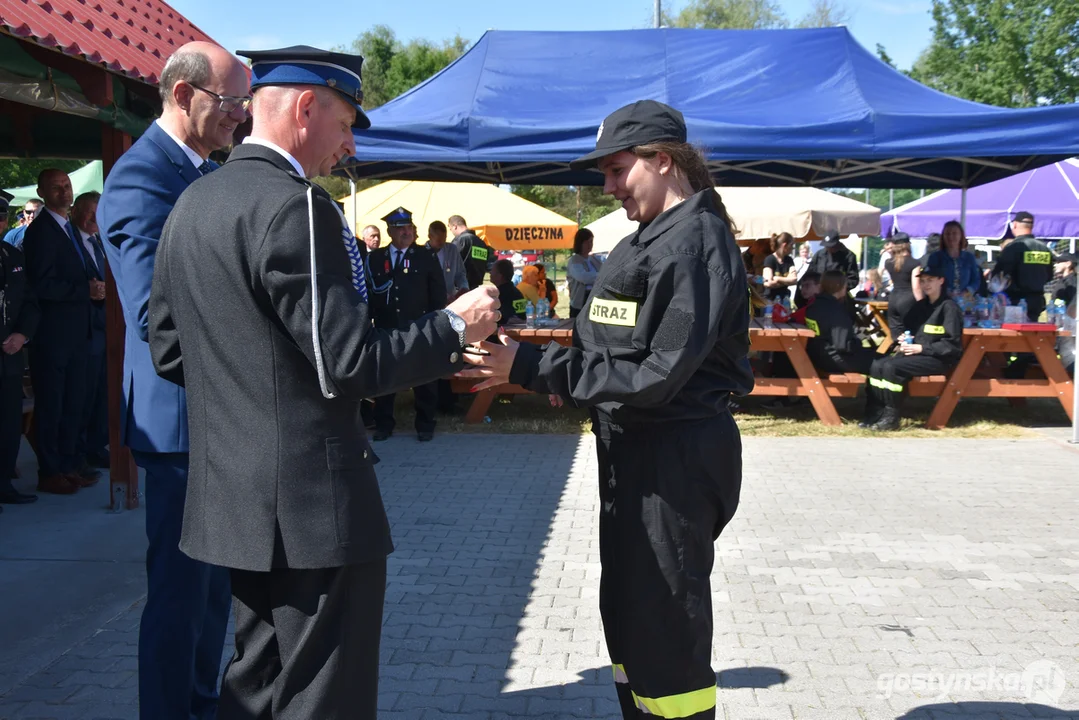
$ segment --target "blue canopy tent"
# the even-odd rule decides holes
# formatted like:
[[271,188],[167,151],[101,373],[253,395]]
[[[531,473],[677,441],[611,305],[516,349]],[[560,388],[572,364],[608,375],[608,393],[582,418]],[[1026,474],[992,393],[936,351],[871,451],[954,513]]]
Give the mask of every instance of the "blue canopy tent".
[[457,61],[417,87],[370,113],[372,129],[356,133],[357,155],[339,171],[347,176],[547,184],[599,184],[603,178],[596,171],[571,171],[567,162],[593,149],[599,121],[618,106],[647,97],[667,102],[685,113],[691,141],[704,147],[718,183],[725,185],[802,185],[822,187],[969,187],[1079,154],[1079,105],[1006,110],[951,97],[914,82],[861,47],[845,28],[783,30],[705,30],[659,29],[583,32],[489,31]]

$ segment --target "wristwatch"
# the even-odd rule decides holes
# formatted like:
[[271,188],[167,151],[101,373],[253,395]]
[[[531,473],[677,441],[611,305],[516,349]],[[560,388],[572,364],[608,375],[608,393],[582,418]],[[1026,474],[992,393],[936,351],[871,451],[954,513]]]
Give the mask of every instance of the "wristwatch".
[[459,342],[462,348],[466,345],[466,323],[461,317],[451,310],[443,308],[439,311],[443,313],[448,317],[451,327],[458,335]]

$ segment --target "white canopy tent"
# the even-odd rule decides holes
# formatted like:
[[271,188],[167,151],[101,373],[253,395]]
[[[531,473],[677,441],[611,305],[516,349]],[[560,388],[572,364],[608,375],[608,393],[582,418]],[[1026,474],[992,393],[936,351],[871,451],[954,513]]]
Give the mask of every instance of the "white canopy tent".
[[[748,241],[788,231],[796,240],[818,240],[831,230],[837,230],[842,236],[857,235],[879,235],[881,209],[831,192],[809,187],[723,187],[717,189],[737,228],[736,240]],[[628,220],[624,210],[619,209],[586,226],[595,236],[593,253],[609,252],[619,240],[635,231],[638,224]]]

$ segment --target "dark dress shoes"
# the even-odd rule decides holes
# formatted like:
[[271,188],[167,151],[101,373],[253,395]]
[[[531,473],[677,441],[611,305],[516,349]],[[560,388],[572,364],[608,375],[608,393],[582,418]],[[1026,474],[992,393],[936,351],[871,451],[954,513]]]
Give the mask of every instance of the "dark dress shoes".
[[96,475],[87,477],[87,475],[79,473],[68,473],[65,476],[70,484],[71,484],[78,488],[83,487],[91,487],[97,484],[100,473],[96,473]]
[[373,435],[373,441],[382,441],[386,440],[392,436],[392,431],[382,430],[376,430]]
[[26,504],[35,502],[38,499],[36,495],[19,492],[9,485],[0,489],[0,504]]
[[76,493],[79,487],[69,481],[68,477],[62,474],[56,474],[52,475],[39,477],[37,491],[46,493],[68,495]]
[[432,440],[434,435],[433,432],[418,432],[417,437],[419,442],[428,442]]

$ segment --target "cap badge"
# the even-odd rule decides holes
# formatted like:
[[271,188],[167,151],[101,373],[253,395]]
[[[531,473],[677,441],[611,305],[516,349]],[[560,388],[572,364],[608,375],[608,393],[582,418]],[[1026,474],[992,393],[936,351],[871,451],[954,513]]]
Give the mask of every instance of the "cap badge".
[[337,82],[334,78],[330,78],[326,80],[327,84],[330,88],[334,88],[336,86]]

